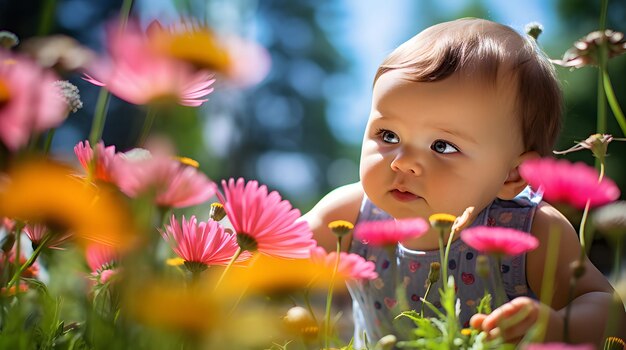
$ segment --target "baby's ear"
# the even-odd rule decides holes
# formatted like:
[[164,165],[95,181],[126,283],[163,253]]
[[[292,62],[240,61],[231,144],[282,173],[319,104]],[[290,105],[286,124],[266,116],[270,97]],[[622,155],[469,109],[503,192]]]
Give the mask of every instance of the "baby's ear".
[[539,158],[540,156],[537,152],[533,151],[529,151],[524,153],[519,156],[516,162],[516,166],[510,170],[508,175],[500,190],[497,195],[498,198],[505,200],[510,200],[516,197],[527,185],[526,181],[520,176],[519,170],[519,166],[525,161],[530,159]]

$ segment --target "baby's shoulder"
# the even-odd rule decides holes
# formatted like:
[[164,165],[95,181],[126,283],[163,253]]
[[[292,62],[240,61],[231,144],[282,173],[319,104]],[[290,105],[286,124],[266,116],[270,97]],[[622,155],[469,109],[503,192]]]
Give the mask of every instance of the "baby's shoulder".
[[571,235],[576,233],[572,225],[565,215],[557,209],[545,201],[541,201],[537,206],[532,223],[531,233],[541,241],[546,240],[550,234],[558,230],[562,234]]

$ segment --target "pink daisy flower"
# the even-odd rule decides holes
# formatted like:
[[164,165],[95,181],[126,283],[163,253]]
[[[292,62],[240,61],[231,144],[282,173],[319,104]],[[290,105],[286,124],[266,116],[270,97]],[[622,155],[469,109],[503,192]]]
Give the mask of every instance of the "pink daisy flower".
[[146,157],[138,159],[130,159],[129,152],[116,158],[114,162],[114,179],[119,188],[129,197],[134,198],[149,191],[155,191],[155,201],[159,206],[178,208],[195,205],[205,202],[216,193],[217,185],[195,167],[186,165],[176,159],[163,155],[152,156],[146,151]]
[[[375,266],[373,262],[365,260],[364,258],[356,254],[341,252],[339,257],[338,274],[345,279],[361,280],[366,279],[372,280],[378,277],[378,275],[375,271]],[[337,255],[336,252],[327,253],[324,248],[319,246],[311,249],[311,260],[315,263],[319,264],[329,269],[333,269],[335,264]]]
[[619,198],[620,190],[613,181],[605,177],[602,181],[598,182],[599,175],[595,169],[581,162],[574,163],[564,160],[557,160],[549,158],[527,160],[520,167],[520,175],[536,190],[543,191],[543,195],[546,200],[553,203],[564,202],[580,209],[584,208],[588,200],[591,207],[601,206]]
[[301,215],[299,210],[293,208],[287,200],[283,200],[278,192],[273,191],[269,193],[265,185],[259,186],[258,181],[249,181],[245,183],[244,179],[240,178],[236,181],[232,178],[227,181],[223,180],[222,184],[224,195],[218,192],[218,196],[237,235],[237,241],[243,250],[256,251],[272,256],[290,258],[310,258],[310,249],[316,246],[316,242],[312,238],[312,232],[305,221],[298,221]]
[[37,133],[57,126],[63,122],[68,112],[67,105],[54,82],[60,79],[52,71],[44,69],[27,59],[19,56],[9,54],[5,51],[0,50],[0,126],[0,140],[9,150],[14,151],[27,144],[32,133]]
[[500,227],[477,226],[477,227],[468,228],[461,232],[461,239],[471,247],[481,252],[499,255],[508,255],[510,256],[522,254],[538,247],[539,243],[537,238],[528,233],[513,229]]
[[214,82],[213,74],[207,71],[197,71],[191,65],[156,52],[141,29],[137,21],[129,21],[124,32],[120,31],[116,26],[112,25],[107,28],[108,46],[111,62],[96,62],[88,70],[85,80],[99,86],[104,86],[112,93],[122,99],[134,104],[142,105],[159,100],[172,99],[181,105],[197,107],[208,100],[201,98],[214,91],[211,86]]
[[27,236],[32,242],[33,246],[37,246],[41,244],[44,239],[49,235],[53,235],[49,239],[46,244],[46,248],[61,250],[65,249],[59,246],[68,240],[72,237],[72,233],[55,233],[51,232],[47,226],[42,224],[36,223],[38,224],[28,224],[24,227],[24,231]]
[[[97,154],[97,158],[95,166],[95,174],[94,178],[107,182],[113,182],[113,177],[112,170],[115,157],[116,157],[115,146],[111,146],[105,147],[103,142],[101,140],[96,146]],[[74,152],[85,171],[89,172],[90,164],[94,156],[94,152],[89,143],[89,141],[80,141],[74,148]]]
[[380,221],[372,221],[359,223],[355,228],[354,234],[356,238],[362,241],[375,246],[395,245],[399,242],[414,238],[418,238],[427,232],[430,226],[423,218],[411,218],[409,219],[388,220]]
[[[173,214],[170,220],[170,225],[166,225],[164,230],[160,230],[161,234],[166,241],[171,244],[175,253],[187,262],[196,263],[200,263],[204,265],[227,265],[239,248],[235,235],[226,232],[222,226],[218,222],[211,220],[198,223],[196,217],[192,216],[188,221],[182,216],[182,223],[179,223]],[[237,261],[242,261],[250,257],[250,253],[244,252],[238,256]]]
[[93,244],[88,246],[86,252],[86,261],[92,272],[91,274],[99,283],[104,284],[119,272],[117,267],[119,258],[117,251],[113,247],[99,244]]

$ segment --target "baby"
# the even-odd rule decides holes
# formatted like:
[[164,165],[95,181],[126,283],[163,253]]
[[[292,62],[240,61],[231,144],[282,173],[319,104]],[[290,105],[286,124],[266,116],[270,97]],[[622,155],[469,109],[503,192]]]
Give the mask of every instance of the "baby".
[[[477,252],[458,239],[452,242],[448,268],[456,283],[461,304],[461,322],[494,335],[499,334],[508,342],[519,342],[537,320],[542,307],[550,311],[545,341],[563,341],[564,316],[571,273],[570,264],[579,258],[580,250],[577,233],[565,217],[528,188],[519,173],[519,166],[527,159],[550,155],[561,126],[561,93],[552,65],[536,46],[534,39],[523,37],[509,27],[481,19],[460,19],[430,27],[403,44],[390,54],[380,66],[375,76],[371,109],[363,140],[360,164],[360,182],[341,187],[328,194],[303,218],[309,222],[320,245],[332,250],[337,242],[326,226],[333,220],[347,220],[353,222],[418,217],[427,218],[434,213],[446,213],[460,216],[468,206],[475,208],[470,225],[505,226],[532,233],[540,242],[539,248],[525,255],[507,258],[494,270],[502,274],[508,301],[488,315],[476,314],[477,301],[483,296],[484,288],[475,271]],[[375,262],[380,279],[352,287],[356,348],[362,346],[363,332],[372,343],[389,332],[404,338],[392,309],[396,304],[386,251],[356,240],[344,239],[345,248]],[[587,259],[585,273],[578,283],[572,299],[569,332],[572,342],[602,344],[612,298],[612,288],[603,275]],[[398,245],[396,254],[411,309],[420,310],[430,263],[438,260],[438,232],[432,229],[426,235]],[[548,254],[558,254],[553,296],[550,305],[540,305],[544,267]],[[558,252],[546,250],[550,227],[561,231]],[[518,313],[529,313],[516,323],[503,326],[501,321]],[[437,302],[439,293],[435,291],[428,299]]]

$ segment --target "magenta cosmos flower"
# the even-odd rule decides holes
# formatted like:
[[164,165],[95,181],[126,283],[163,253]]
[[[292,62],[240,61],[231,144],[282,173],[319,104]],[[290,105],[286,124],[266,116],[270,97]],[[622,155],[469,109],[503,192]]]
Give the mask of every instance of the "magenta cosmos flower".
[[[367,279],[371,280],[377,278],[378,275],[375,271],[375,265],[373,262],[365,260],[364,258],[356,254],[340,252],[339,263],[337,273],[344,279],[362,280]],[[334,268],[337,256],[336,252],[327,253],[324,248],[319,246],[311,249],[311,260],[315,263],[330,269]]]
[[46,70],[25,58],[10,54],[0,49],[0,126],[0,140],[9,150],[14,151],[27,144],[31,135],[57,126],[63,122],[68,112],[67,105],[54,82],[59,79],[52,71]]
[[278,257],[293,258],[310,258],[310,249],[316,246],[316,242],[312,238],[312,232],[305,221],[298,221],[301,215],[299,210],[293,208],[287,200],[283,200],[278,192],[273,191],[269,193],[265,185],[259,186],[258,181],[249,181],[245,183],[244,179],[240,178],[236,181],[232,178],[227,181],[222,181],[224,195],[218,192],[218,196],[237,235],[237,242],[243,250],[258,251],[264,254]]
[[[217,185],[196,168],[182,163],[177,159],[160,154],[152,156],[147,150],[135,150],[116,157],[114,164],[114,181],[125,194],[133,198],[151,191],[155,191],[155,201],[159,206],[178,208],[195,205],[205,202],[216,193]],[[143,153],[141,157],[135,157],[135,153]]]
[[520,167],[520,175],[536,190],[543,191],[543,195],[546,200],[554,203],[563,202],[581,209],[585,207],[588,200],[591,207],[599,206],[616,200],[620,195],[620,190],[612,180],[605,178],[598,183],[599,176],[595,169],[581,162],[574,163],[564,160],[557,160],[549,158],[527,160]]
[[[116,155],[115,146],[111,146],[105,147],[103,142],[101,140],[96,146],[97,158],[95,164],[95,171],[94,178],[97,179],[108,182],[113,182],[113,165]],[[74,148],[74,152],[81,165],[86,170],[84,171],[89,172],[90,164],[94,156],[94,152],[89,143],[89,141],[80,141]]]
[[[190,263],[200,263],[204,265],[227,265],[239,248],[235,235],[226,232],[222,226],[218,222],[210,220],[205,222],[198,223],[194,215],[187,221],[183,215],[181,224],[173,214],[170,220],[170,225],[166,225],[164,230],[160,230],[161,234],[166,241],[171,244],[174,251],[179,257]],[[237,261],[242,261],[250,257],[250,253],[244,252],[238,256]]]
[[90,66],[86,80],[98,86],[104,86],[113,94],[131,103],[141,105],[160,100],[174,100],[181,105],[190,106],[198,106],[207,101],[204,97],[213,91],[212,85],[215,81],[211,72],[197,70],[189,64],[159,53],[154,49],[136,21],[128,21],[125,31],[120,31],[116,25],[109,25],[107,33],[107,44],[111,62],[98,61]]
[[113,247],[99,244],[92,244],[87,247],[85,259],[92,272],[91,274],[99,283],[103,284],[110,280],[114,275],[118,273],[118,264],[119,256],[117,252]]
[[359,223],[355,228],[354,234],[356,238],[371,245],[378,246],[395,245],[400,242],[419,237],[426,233],[430,226],[423,218],[411,218],[409,219],[388,220],[378,221],[371,221]]
[[63,250],[65,249],[59,246],[68,240],[72,237],[71,233],[59,233],[51,232],[48,227],[42,224],[37,223],[35,224],[28,224],[24,227],[24,231],[27,236],[32,242],[33,246],[37,246],[41,244],[46,237],[48,240],[45,244],[45,248]]
[[500,227],[478,226],[462,230],[460,237],[469,246],[481,252],[490,254],[501,255],[510,255],[508,256],[518,255],[534,249],[539,245],[538,239],[528,233],[513,229]]

